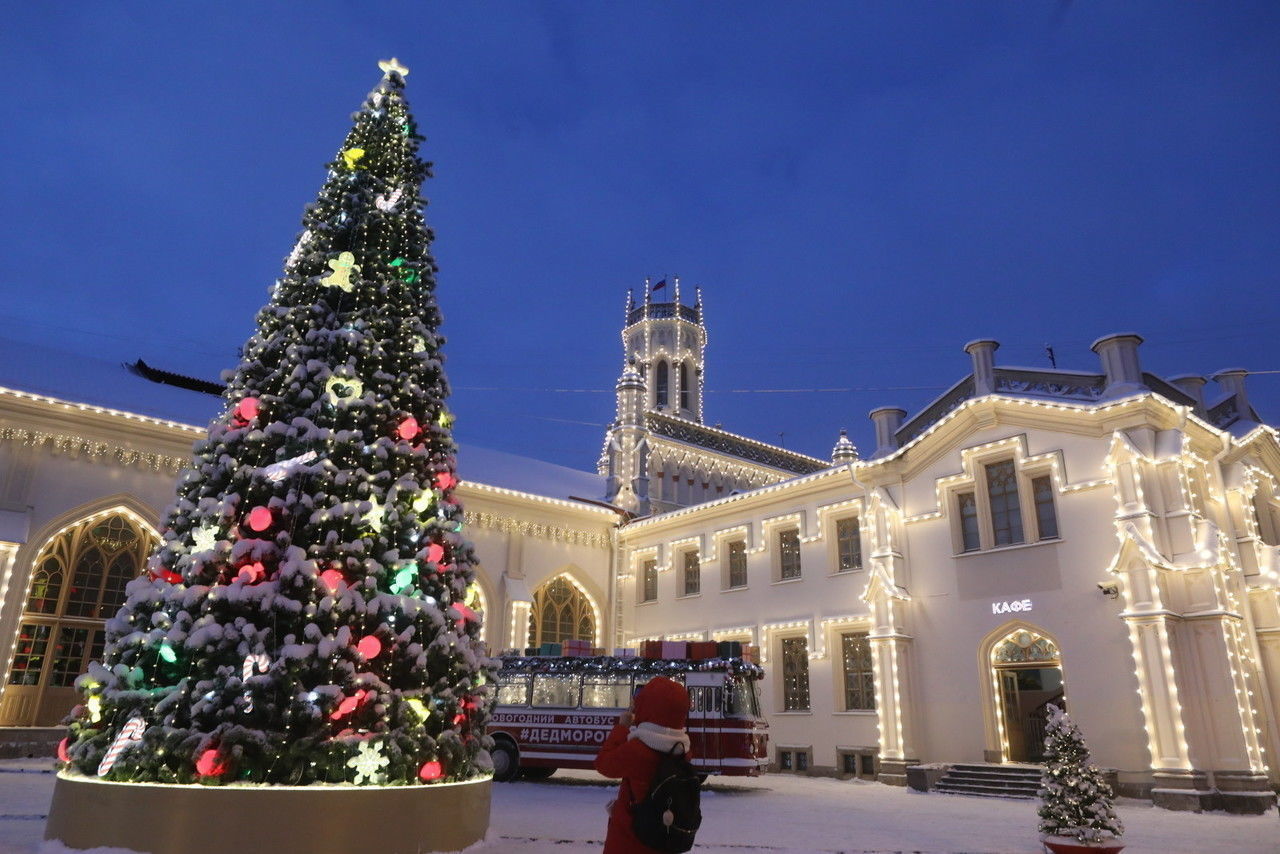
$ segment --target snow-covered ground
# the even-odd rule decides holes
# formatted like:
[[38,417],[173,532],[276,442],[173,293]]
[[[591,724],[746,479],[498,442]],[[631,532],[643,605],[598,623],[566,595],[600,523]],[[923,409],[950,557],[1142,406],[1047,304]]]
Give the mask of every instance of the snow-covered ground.
[[[884,852],[961,852],[986,854],[1042,851],[1035,834],[1035,803],[916,793],[873,783],[771,775],[754,779],[714,778],[703,799],[704,824],[695,850],[701,854],[814,854]],[[560,772],[547,782],[495,784],[490,840],[473,851],[530,854],[569,854],[600,851],[606,821],[605,806],[615,791],[598,776],[587,772]],[[1118,806],[1126,828],[1126,854],[1276,854],[1280,849],[1280,822],[1274,809],[1262,817],[1174,813],[1131,800]],[[33,854],[41,851],[40,839],[54,779],[43,762],[0,761],[0,853]],[[329,854],[320,843],[316,854]]]

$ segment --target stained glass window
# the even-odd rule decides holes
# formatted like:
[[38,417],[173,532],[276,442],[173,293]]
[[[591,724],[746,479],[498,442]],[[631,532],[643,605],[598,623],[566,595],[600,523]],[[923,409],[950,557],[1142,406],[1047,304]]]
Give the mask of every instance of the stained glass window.
[[1018,631],[998,644],[993,651],[993,660],[997,663],[1017,663],[1058,662],[1059,654],[1056,645],[1049,639],[1027,631]]

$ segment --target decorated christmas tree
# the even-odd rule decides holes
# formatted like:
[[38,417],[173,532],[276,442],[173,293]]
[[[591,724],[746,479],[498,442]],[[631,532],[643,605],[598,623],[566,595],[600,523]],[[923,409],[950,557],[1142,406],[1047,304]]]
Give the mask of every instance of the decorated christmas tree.
[[304,213],[304,228],[227,384],[226,410],[195,449],[146,575],[130,583],[122,610],[108,622],[104,654],[77,683],[84,702],[74,710],[60,757],[80,773],[117,781],[408,784],[470,779],[491,768],[483,730],[492,674],[479,641],[480,615],[473,610],[473,554],[461,535],[463,513],[455,499],[455,455],[434,292],[436,271],[420,188],[430,169],[417,155],[421,138],[404,96],[405,69],[393,60],[380,64],[385,76],[364,102],[316,200]]
[[1123,825],[1114,810],[1112,790],[1099,769],[1089,762],[1089,753],[1080,730],[1061,708],[1051,705],[1046,730],[1044,764],[1039,794],[1043,802],[1038,812],[1040,819],[1039,829],[1042,835],[1072,838],[1084,843],[1103,842],[1123,834]]

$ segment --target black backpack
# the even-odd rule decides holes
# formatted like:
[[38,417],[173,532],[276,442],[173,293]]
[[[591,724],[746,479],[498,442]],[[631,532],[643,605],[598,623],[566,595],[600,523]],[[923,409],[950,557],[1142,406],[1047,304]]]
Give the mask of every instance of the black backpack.
[[695,835],[701,823],[700,798],[701,779],[684,754],[676,755],[674,746],[671,752],[663,755],[644,799],[633,806],[632,830],[641,843],[658,851],[673,854],[691,851]]

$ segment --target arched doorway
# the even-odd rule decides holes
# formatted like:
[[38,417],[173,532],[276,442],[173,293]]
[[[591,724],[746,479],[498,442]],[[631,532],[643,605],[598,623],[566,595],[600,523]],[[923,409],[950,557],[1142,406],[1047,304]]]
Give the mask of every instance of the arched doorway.
[[995,642],[991,648],[990,662],[998,727],[1002,743],[1003,761],[1039,763],[1043,758],[1043,745],[1049,704],[1066,708],[1060,652],[1052,639],[1030,628],[1022,627],[1013,630]]
[[594,607],[588,596],[567,576],[562,573],[540,586],[534,593],[529,626],[529,642],[531,646],[539,646],[544,643],[563,643],[566,639],[587,640],[595,645],[597,618]]
[[52,726],[58,724],[76,702],[75,679],[87,669],[88,662],[101,658],[105,637],[104,623],[124,602],[126,584],[142,572],[148,555],[158,541],[153,533],[129,513],[118,511],[96,515],[58,533],[39,552],[33,564],[30,582],[0,707],[0,724],[14,726]]

